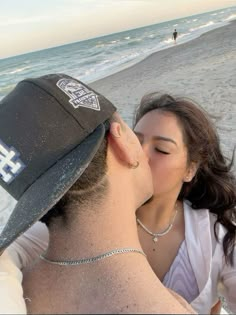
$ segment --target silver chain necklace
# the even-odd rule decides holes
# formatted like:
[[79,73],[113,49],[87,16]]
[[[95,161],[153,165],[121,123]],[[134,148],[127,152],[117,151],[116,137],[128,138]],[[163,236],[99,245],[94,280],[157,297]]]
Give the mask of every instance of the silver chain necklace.
[[152,239],[155,244],[158,241],[159,237],[166,235],[172,228],[178,211],[178,209],[176,209],[175,213],[172,220],[166,229],[162,232],[158,232],[154,233],[149,230],[140,220],[141,219],[136,218],[137,222],[146,232],[152,236],[154,237]]
[[128,253],[138,253],[144,255],[146,258],[146,254],[141,250],[133,248],[121,248],[119,249],[115,249],[108,252],[106,252],[97,256],[89,258],[84,258],[77,260],[62,261],[58,260],[57,261],[51,260],[45,257],[45,255],[41,254],[40,257],[43,260],[48,263],[56,265],[67,266],[72,266],[84,264],[88,264],[92,263],[105,259],[114,255]]

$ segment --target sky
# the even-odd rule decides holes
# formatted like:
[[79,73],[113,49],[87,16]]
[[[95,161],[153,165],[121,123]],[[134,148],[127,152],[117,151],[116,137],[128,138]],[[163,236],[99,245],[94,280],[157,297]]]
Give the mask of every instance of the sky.
[[29,52],[61,45],[99,36],[135,28],[158,23],[165,21],[187,16],[215,10],[236,5],[236,0],[0,0],[0,41],[1,45],[0,54],[0,58],[4,58]]

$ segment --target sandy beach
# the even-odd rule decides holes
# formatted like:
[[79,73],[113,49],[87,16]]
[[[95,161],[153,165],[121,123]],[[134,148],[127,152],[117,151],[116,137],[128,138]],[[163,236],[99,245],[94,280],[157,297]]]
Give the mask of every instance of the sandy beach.
[[216,117],[215,121],[221,138],[223,151],[231,157],[233,147],[236,145],[236,45],[236,39],[235,35],[236,27],[236,20],[227,25],[204,34],[198,38],[186,43],[179,45],[178,44],[173,47],[153,54],[137,64],[120,72],[93,83],[92,86],[113,101],[119,109],[124,119],[131,125],[134,110],[142,97],[145,93],[156,91],[161,91],[179,95],[191,97],[196,101],[210,113]]

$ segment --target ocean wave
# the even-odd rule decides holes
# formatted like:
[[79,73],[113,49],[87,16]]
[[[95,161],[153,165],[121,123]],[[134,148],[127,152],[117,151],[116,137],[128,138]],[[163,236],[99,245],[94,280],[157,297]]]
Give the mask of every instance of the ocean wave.
[[161,42],[160,45],[163,44],[169,44],[173,42],[173,39],[171,37]]
[[187,36],[192,34],[188,32],[189,33],[181,33],[178,37],[178,38],[182,38]]
[[139,38],[135,39],[127,43],[128,46],[134,46],[140,43],[140,41],[141,43],[143,39],[142,38]]
[[235,19],[236,19],[236,14],[233,14],[224,19],[224,21],[229,21]]
[[108,43],[110,44],[115,44],[120,42],[120,40],[113,40]]
[[25,67],[19,68],[14,70],[7,73],[5,74],[12,74],[19,73],[27,69],[30,69],[31,67],[32,66],[27,66]]
[[94,46],[97,48],[102,48],[106,45],[103,43],[99,43]]
[[199,26],[195,28],[190,28],[189,31],[192,31],[190,32],[205,28],[212,26],[216,23],[212,21],[210,21],[205,24]]

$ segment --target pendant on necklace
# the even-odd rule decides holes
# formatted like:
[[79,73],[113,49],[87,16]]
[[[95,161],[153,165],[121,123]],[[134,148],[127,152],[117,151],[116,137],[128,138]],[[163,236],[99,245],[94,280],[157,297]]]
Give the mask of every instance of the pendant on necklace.
[[156,236],[153,237],[153,242],[157,243],[158,239],[158,237]]

